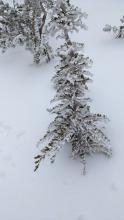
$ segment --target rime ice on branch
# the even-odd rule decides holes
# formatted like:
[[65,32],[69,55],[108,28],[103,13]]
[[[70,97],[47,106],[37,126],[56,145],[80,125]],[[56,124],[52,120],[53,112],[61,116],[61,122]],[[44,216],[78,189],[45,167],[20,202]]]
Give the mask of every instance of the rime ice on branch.
[[103,31],[107,32],[111,32],[111,31],[115,34],[116,38],[124,38],[124,24],[123,26],[124,22],[124,16],[120,19],[121,23],[123,24],[117,27],[118,26],[112,26],[108,24],[107,23],[103,29]]
[[30,0],[25,0],[25,4],[14,4],[14,6],[11,6],[7,3],[2,2],[4,1],[0,1],[0,47],[4,53],[8,48],[12,47],[16,47],[18,45],[24,46],[24,47],[32,52],[34,60],[35,63],[39,63],[44,56],[48,62],[51,59],[52,55],[52,50],[48,42],[48,34],[46,26],[47,26],[47,21],[46,23],[48,11],[51,10],[51,9],[53,5],[51,0],[48,1],[44,0],[36,0],[38,1]]
[[51,162],[54,162],[57,152],[61,150],[61,148],[66,147],[66,143],[70,143],[72,147],[72,158],[80,158],[83,165],[83,170],[85,174],[86,159],[87,155],[91,155],[94,153],[103,153],[109,156],[111,155],[111,150],[108,138],[106,136],[103,131],[101,123],[109,121],[105,115],[97,114],[92,113],[90,109],[90,99],[88,96],[88,83],[92,81],[92,75],[89,70],[91,66],[92,62],[89,58],[84,56],[81,52],[84,46],[82,43],[72,42],[69,36],[69,33],[75,30],[79,27],[86,29],[86,25],[82,23],[82,17],[86,17],[86,13],[82,13],[78,8],[71,5],[69,1],[62,0],[59,7],[55,8],[53,18],[51,22],[51,29],[53,33],[58,33],[59,36],[65,39],[65,43],[57,50],[57,54],[60,60],[59,64],[56,67],[56,73],[52,80],[56,90],[56,94],[53,100],[56,104],[53,108],[49,110],[52,114],[55,114],[55,119],[50,124],[47,131],[46,135],[41,139],[39,144],[42,144],[43,148],[41,150],[40,154],[35,157],[35,170],[37,170],[40,164],[40,162],[48,156],[51,160]]

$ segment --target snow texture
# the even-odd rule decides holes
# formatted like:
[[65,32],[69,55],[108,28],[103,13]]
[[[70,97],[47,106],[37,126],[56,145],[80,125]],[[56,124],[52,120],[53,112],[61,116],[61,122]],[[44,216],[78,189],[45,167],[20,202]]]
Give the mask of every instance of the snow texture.
[[[67,151],[64,150],[56,159],[56,163],[52,165],[47,161],[44,162],[37,173],[33,173],[34,165],[34,156],[38,150],[36,148],[36,144],[39,139],[46,131],[49,124],[52,119],[46,109],[50,107],[50,101],[55,94],[50,81],[54,73],[54,60],[49,64],[43,64],[39,66],[32,65],[32,56],[21,48],[8,50],[6,54],[0,54],[0,203],[1,207],[0,212],[0,219],[3,220],[98,220],[124,220],[124,211],[123,207],[124,201],[124,178],[123,174],[124,160],[123,138],[124,124],[124,100],[123,96],[124,90],[123,83],[124,79],[123,68],[124,46],[124,39],[115,39],[103,32],[102,29],[106,23],[114,24],[118,26],[120,24],[119,19],[123,15],[124,1],[120,0],[73,0],[73,2],[89,14],[87,21],[89,29],[86,33],[83,31],[72,36],[73,40],[85,43],[85,54],[93,59],[94,63],[92,70],[94,76],[94,80],[90,87],[90,95],[93,99],[92,108],[93,112],[99,112],[108,115],[111,121],[108,126],[106,132],[110,139],[113,149],[113,156],[111,160],[106,159],[102,156],[88,159],[88,172],[85,177],[80,174],[80,162],[69,160],[70,150],[67,145]],[[55,40],[51,43],[55,46],[59,43]]]

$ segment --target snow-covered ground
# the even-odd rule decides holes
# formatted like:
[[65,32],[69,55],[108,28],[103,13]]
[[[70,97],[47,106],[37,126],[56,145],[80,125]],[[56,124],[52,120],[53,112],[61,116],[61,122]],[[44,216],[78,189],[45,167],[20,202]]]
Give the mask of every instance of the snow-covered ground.
[[52,166],[48,160],[44,162],[37,173],[33,173],[34,165],[33,157],[37,152],[36,144],[40,137],[44,134],[51,119],[51,117],[45,109],[50,106],[50,101],[54,94],[50,80],[54,72],[54,62],[35,67],[32,63],[32,56],[27,52],[22,49],[10,50],[5,54],[0,56],[0,220],[124,220],[124,123],[124,74],[123,70],[124,58],[124,39],[114,39],[112,35],[102,31],[102,29],[107,22],[113,25],[118,25],[124,11],[124,0],[73,0],[73,2],[89,14],[87,22],[90,30],[86,32],[82,31],[78,34],[74,34],[72,38],[86,43],[85,54],[93,58],[94,64],[92,70],[94,77],[94,81],[91,87],[91,96],[93,100],[92,107],[93,111],[107,114],[111,121],[107,127],[106,132],[110,138],[113,149],[113,157],[109,160],[101,156],[95,156],[92,158],[88,158],[88,171],[86,176],[81,176],[80,165],[79,161],[73,161],[69,158],[70,150],[68,146],[57,156],[56,161]]

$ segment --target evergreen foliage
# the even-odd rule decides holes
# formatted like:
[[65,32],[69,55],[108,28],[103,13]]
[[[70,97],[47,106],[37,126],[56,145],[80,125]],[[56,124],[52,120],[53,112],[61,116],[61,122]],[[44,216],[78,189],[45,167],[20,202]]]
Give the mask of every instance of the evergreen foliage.
[[114,34],[116,38],[124,38],[124,24],[123,26],[124,22],[124,15],[120,20],[122,24],[123,25],[118,26],[120,27],[114,26],[112,26],[108,24],[107,23],[103,29],[103,31],[107,32],[111,32],[111,30]]
[[62,0],[57,4],[53,14],[50,28],[52,33],[58,33],[57,37],[58,36],[64,38],[64,44],[57,50],[57,54],[60,60],[59,64],[56,67],[56,73],[52,80],[56,90],[56,94],[53,100],[56,103],[54,107],[49,110],[52,114],[55,114],[55,118],[50,124],[47,131],[46,135],[40,140],[39,144],[43,144],[40,154],[35,157],[35,172],[39,166],[41,161],[47,157],[50,157],[52,163],[54,162],[57,152],[61,150],[65,146],[66,143],[70,143],[72,147],[72,158],[80,158],[83,165],[83,171],[85,175],[86,169],[86,159],[87,155],[91,155],[94,153],[103,153],[109,156],[111,155],[111,149],[110,145],[109,140],[106,136],[103,131],[103,123],[108,121],[108,119],[105,115],[97,114],[92,113],[90,107],[90,99],[88,96],[88,83],[92,81],[92,75],[89,70],[93,62],[81,52],[84,47],[83,44],[71,41],[69,34],[70,33],[76,30],[77,31],[79,27],[86,29],[86,25],[82,23],[82,18],[86,18],[86,13],[82,13],[78,8],[70,4],[70,1],[66,0]]
[[48,37],[49,35],[47,31],[47,21],[46,23],[48,11],[53,7],[53,4],[51,0],[45,1],[47,0],[25,0],[24,4],[15,4],[11,6],[7,3],[0,1],[0,47],[4,53],[8,48],[15,47],[18,45],[24,46],[24,47],[32,52],[34,61],[35,63],[39,63],[44,56],[47,62],[52,58],[52,49],[49,44],[48,41]]

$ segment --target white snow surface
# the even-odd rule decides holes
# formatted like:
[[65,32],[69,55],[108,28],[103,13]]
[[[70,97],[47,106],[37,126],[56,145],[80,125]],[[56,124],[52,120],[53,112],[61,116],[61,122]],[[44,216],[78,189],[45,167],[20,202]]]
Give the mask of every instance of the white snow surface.
[[[109,33],[104,33],[102,29],[106,23],[114,25],[120,25],[119,19],[122,17],[124,10],[124,0],[73,0],[73,2],[89,14],[87,21],[89,28],[86,32],[82,31],[73,35],[73,39],[80,42],[85,42],[85,54],[94,60],[94,64],[92,70],[94,80],[90,88],[90,96],[93,98],[92,111],[107,114],[110,120],[106,130],[107,135],[110,137],[113,150],[113,155],[111,159],[107,159],[103,156],[95,156],[88,158],[87,176],[81,176],[81,169],[79,161],[74,161],[69,158],[70,152],[70,147],[66,146],[57,156],[56,161],[52,166],[48,160],[42,163],[38,172],[34,173],[34,155],[39,151],[36,146],[38,140],[45,134],[48,125],[52,118],[46,110],[50,106],[50,102],[55,92],[50,81],[54,73],[55,60],[48,64],[43,64],[39,66],[32,65],[32,56],[21,48],[9,50],[6,54],[0,54],[0,220],[124,220],[124,120],[124,73],[123,69],[124,59],[124,39],[116,39]],[[56,45],[56,40],[53,40],[53,45]]]

